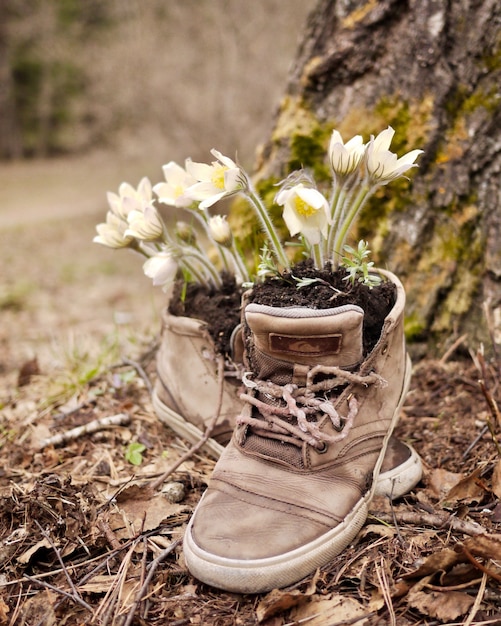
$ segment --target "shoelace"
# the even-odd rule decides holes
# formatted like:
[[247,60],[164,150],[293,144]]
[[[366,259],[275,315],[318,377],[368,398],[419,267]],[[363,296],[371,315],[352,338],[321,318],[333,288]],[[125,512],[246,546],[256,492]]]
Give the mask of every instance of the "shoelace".
[[[253,394],[244,392],[239,397],[259,410],[261,417],[241,414],[237,419],[237,423],[247,425],[273,438],[284,438],[295,443],[294,439],[321,450],[327,445],[344,439],[349,433],[358,412],[359,402],[353,394],[348,395],[348,413],[345,417],[338,414],[332,402],[324,396],[320,397],[314,394],[320,392],[324,394],[343,385],[355,383],[367,386],[375,384],[385,386],[387,381],[374,372],[364,375],[353,373],[334,366],[329,367],[315,366],[308,374],[305,388],[292,384],[280,385],[267,381],[251,379],[252,373],[246,372],[241,379],[246,387],[253,390]],[[318,418],[311,418],[319,414],[328,416],[338,434],[332,435],[321,430],[318,425]],[[312,382],[317,374],[323,374],[331,377],[316,383]],[[256,392],[273,401],[269,403],[256,397]],[[295,424],[286,420],[291,416],[296,418]]]

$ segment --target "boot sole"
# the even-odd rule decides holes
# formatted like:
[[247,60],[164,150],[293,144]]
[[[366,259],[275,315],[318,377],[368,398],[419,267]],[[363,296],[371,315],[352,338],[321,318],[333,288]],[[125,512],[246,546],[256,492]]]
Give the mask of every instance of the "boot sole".
[[390,437],[398,419],[400,410],[406,396],[411,374],[411,362],[407,356],[404,382],[399,402],[394,412],[390,426],[384,439],[380,454],[374,470],[374,480],[372,489],[361,498],[346,518],[337,526],[313,541],[289,552],[269,558],[250,560],[230,559],[209,553],[199,547],[193,539],[192,532],[193,517],[185,533],[183,546],[186,563],[191,574],[205,583],[231,592],[244,593],[262,593],[272,589],[285,587],[309,575],[318,568],[323,566],[343,551],[357,535],[367,519],[370,503],[376,492],[376,483]]

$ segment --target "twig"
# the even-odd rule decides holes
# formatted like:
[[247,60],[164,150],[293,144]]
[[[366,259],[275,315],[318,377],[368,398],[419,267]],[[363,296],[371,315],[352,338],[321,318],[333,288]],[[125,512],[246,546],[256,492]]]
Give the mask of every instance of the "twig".
[[[56,556],[59,562],[68,583],[73,593],[72,595],[68,594],[75,601],[90,611],[92,611],[91,606],[84,601],[81,597],[76,587],[75,586],[66,566],[58,549],[52,540],[49,533],[45,531],[38,521],[35,518],[34,522],[38,527],[43,537],[48,541]],[[45,585],[46,583],[42,583]]]
[[219,389],[218,403],[214,415],[207,426],[202,438],[190,448],[160,476],[151,484],[151,489],[158,489],[168,477],[181,465],[203,446],[208,440],[219,417],[222,405],[223,398],[224,366],[224,357],[220,354],[218,357],[218,365],[217,369]]
[[163,561],[180,543],[182,539],[178,539],[174,541],[153,560],[148,569],[148,573],[141,587],[133,604],[130,609],[123,626],[130,626],[134,618],[136,610],[146,593],[149,586],[158,567]]
[[439,362],[440,365],[444,365],[448,361],[450,357],[461,344],[466,340],[468,336],[467,334],[464,334],[458,338],[447,350],[440,359]]
[[389,613],[390,621],[391,626],[396,626],[396,621],[395,614],[391,597],[390,589],[384,568],[384,558],[385,557],[381,556],[381,564],[375,563],[375,567],[376,573],[383,597]]
[[471,626],[474,618],[479,609],[484,596],[488,576],[486,572],[484,572],[481,581],[478,592],[471,610],[467,618],[464,623],[464,626]]
[[50,445],[59,445],[76,439],[86,434],[90,434],[109,427],[113,426],[126,424],[130,422],[130,415],[126,413],[121,413],[97,419],[88,423],[53,436],[40,441],[37,447],[38,451]]
[[480,432],[474,439],[472,442],[465,451],[462,456],[462,460],[464,461],[468,457],[470,453],[477,444],[488,431],[489,427],[485,425]]
[[123,363],[132,367],[136,370],[144,382],[147,388],[149,395],[152,396],[153,390],[151,383],[148,376],[140,363],[127,358],[123,358]]
[[[437,513],[420,513],[412,511],[394,511],[395,518],[401,524],[409,524],[415,526],[428,526],[439,529],[448,528],[461,533],[472,536],[487,534],[487,530],[479,524],[459,519],[451,515],[444,515]],[[394,523],[393,515],[383,512],[371,512],[370,517],[376,520],[389,524]]]

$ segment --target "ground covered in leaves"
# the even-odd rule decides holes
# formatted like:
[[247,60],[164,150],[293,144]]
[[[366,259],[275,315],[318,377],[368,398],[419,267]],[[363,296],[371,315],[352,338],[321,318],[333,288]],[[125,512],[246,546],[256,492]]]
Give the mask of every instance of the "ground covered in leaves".
[[[181,544],[184,530],[210,476],[215,461],[202,451],[189,454],[189,446],[158,421],[150,399],[159,324],[126,326],[122,317],[111,344],[100,338],[98,351],[83,349],[80,338],[74,338],[71,353],[56,361],[47,358],[49,339],[36,330],[49,325],[54,333],[70,321],[74,328],[84,319],[86,332],[99,306],[105,311],[144,307],[144,298],[130,298],[123,281],[117,280],[116,269],[108,268],[109,279],[94,269],[86,291],[77,291],[87,273],[73,268],[65,282],[45,271],[39,276],[58,305],[43,317],[48,305],[46,289],[38,295],[16,286],[14,278],[22,273],[12,260],[12,282],[0,301],[2,317],[0,379],[0,625],[40,626],[93,624],[100,625],[255,625],[271,626],[356,624],[381,625],[501,624],[501,472],[498,416],[500,359],[467,352],[445,351],[442,359],[416,360],[411,388],[396,433],[415,447],[426,465],[423,480],[412,493],[392,503],[382,498],[373,501],[369,519],[354,543],[328,565],[292,587],[260,595],[241,595],[222,592],[197,582],[185,569]],[[71,228],[65,233],[67,246],[76,251]],[[96,283],[107,299],[92,299]],[[29,336],[33,352],[24,351]]]
[[1,426],[2,456],[0,475],[0,624],[46,625],[51,624],[261,624],[272,626],[291,624],[501,624],[501,502],[501,471],[493,410],[498,372],[490,362],[484,369],[485,390],[479,384],[481,363],[424,361],[417,364],[397,434],[414,445],[426,463],[424,480],[411,494],[392,504],[382,498],[373,502],[370,518],[354,544],[326,567],[291,588],[251,597],[217,591],[194,580],[185,569],[180,543],[187,521],[207,483],[214,461],[201,452],[190,457],[170,473],[170,469],[189,447],[157,421],[150,403],[150,387],[154,379],[154,339],[135,360],[121,360],[90,379],[64,404],[44,404],[48,381],[27,364],[4,403]]

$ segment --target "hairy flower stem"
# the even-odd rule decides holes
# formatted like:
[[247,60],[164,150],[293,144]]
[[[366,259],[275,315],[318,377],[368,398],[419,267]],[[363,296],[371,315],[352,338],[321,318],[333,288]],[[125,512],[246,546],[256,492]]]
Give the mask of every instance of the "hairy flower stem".
[[263,228],[268,237],[277,261],[282,265],[284,269],[289,269],[289,261],[283,249],[278,235],[267,211],[260,198],[253,188],[249,185],[248,190],[244,193],[254,208],[261,222]]
[[209,282],[217,288],[221,288],[222,282],[220,275],[214,265],[202,254],[201,254],[194,248],[189,249],[181,248],[182,255],[178,260],[181,265],[182,265],[196,277],[197,281],[207,285],[207,278],[198,271],[193,264],[188,261],[187,258],[192,258],[197,260],[202,267],[206,270],[209,277]]
[[339,231],[336,235],[335,242],[332,251],[332,261],[333,269],[338,268],[338,262],[350,228],[355,218],[369,197],[373,194],[374,189],[365,184],[361,189],[353,202],[347,215],[343,220],[340,226]]

